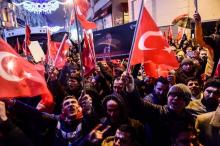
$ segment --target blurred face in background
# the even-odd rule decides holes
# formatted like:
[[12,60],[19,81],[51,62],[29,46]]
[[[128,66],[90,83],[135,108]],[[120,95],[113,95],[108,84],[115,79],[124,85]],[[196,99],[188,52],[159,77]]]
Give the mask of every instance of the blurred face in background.
[[185,53],[183,51],[179,51],[176,55],[177,61],[180,62],[185,58]]
[[193,68],[193,64],[191,63],[184,63],[182,66],[182,68],[183,72],[187,73],[191,72]]
[[123,91],[123,86],[124,88],[123,83],[124,82],[120,79],[115,79],[113,86],[113,91],[116,93],[121,94]]
[[187,85],[191,91],[191,92],[194,97],[198,96],[200,92],[200,88],[199,84],[197,80],[189,80],[187,84]]
[[80,84],[76,79],[69,77],[67,83],[68,86],[70,90],[75,90],[79,89],[80,85]]
[[207,87],[204,91],[203,96],[204,102],[205,100],[205,105],[211,109],[213,111],[217,108],[220,101],[220,86],[219,88],[212,86]]
[[108,102],[107,100],[106,106],[107,110],[107,114],[112,123],[114,123],[120,120],[119,114],[120,116],[120,111],[118,103],[114,100],[109,100]]
[[119,130],[117,130],[115,135],[114,142],[114,146],[132,146],[133,144],[131,137],[130,139],[130,134],[128,132],[124,132]]
[[155,86],[154,87],[154,91],[157,96],[158,94],[158,97],[163,97],[167,95],[168,89],[168,85],[166,84],[161,83],[163,82],[157,82]]
[[199,55],[200,59],[203,59],[201,60],[206,61],[208,56],[207,55],[207,51],[203,49],[204,50],[201,50]]

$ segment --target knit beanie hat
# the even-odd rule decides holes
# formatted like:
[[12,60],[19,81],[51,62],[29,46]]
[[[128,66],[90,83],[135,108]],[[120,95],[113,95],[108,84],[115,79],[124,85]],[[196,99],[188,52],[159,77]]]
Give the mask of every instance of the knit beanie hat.
[[191,98],[191,92],[189,88],[184,84],[180,83],[181,84],[176,84],[171,87],[168,92],[168,97],[171,93],[175,93],[182,96],[183,98],[187,103],[188,104],[190,102]]
[[184,58],[181,63],[181,66],[185,64],[194,64],[193,60],[190,58]]

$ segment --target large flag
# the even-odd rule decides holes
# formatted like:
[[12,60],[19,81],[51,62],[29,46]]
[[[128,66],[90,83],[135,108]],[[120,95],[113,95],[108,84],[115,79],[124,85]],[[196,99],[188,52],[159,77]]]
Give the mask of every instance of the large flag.
[[[159,72],[166,71],[168,75],[168,71],[170,68],[175,68],[179,66],[175,56],[170,47],[168,43],[163,36],[162,32],[161,32],[148,12],[145,6],[143,6],[141,14],[136,31],[136,35],[134,39],[134,44],[132,50],[130,61],[130,65],[136,65],[134,64],[144,63],[145,65],[154,66],[153,68],[149,66],[147,71],[146,69],[146,74],[150,76],[155,76],[150,72],[156,72],[155,68],[157,68],[157,74],[158,76],[158,70],[162,65],[163,67],[162,71],[160,68]],[[165,65],[168,68],[164,68]]]
[[94,47],[93,43],[92,38],[91,36],[87,36],[87,35],[84,31],[84,43],[82,53],[82,62],[84,69],[84,76],[87,76],[91,74],[95,69],[95,56]]
[[32,96],[42,95],[42,98],[41,103],[45,105],[49,105],[53,103],[53,98],[50,92],[47,87],[47,85],[43,76],[37,71],[35,66],[23,58],[18,55],[15,50],[10,47],[5,41],[0,38],[0,80],[1,84],[0,93],[0,98],[5,97],[11,98],[16,97],[34,97]]
[[[86,17],[87,17],[88,10],[89,8],[89,4],[87,0],[76,0],[75,4],[77,5],[75,5],[76,11],[76,15],[78,20],[83,28],[87,30],[88,29],[94,29],[96,28],[96,24],[93,22],[88,21]],[[71,17],[71,21],[73,21],[73,14],[70,15],[72,15]]]
[[[66,56],[70,47],[69,43],[66,42],[67,38],[66,36],[63,41],[65,42],[61,43],[63,42],[57,42],[51,41],[49,34],[48,35],[48,46],[46,58],[48,64],[54,63],[52,64],[59,69],[62,69],[64,66],[66,62]],[[60,47],[60,52],[59,50]]]

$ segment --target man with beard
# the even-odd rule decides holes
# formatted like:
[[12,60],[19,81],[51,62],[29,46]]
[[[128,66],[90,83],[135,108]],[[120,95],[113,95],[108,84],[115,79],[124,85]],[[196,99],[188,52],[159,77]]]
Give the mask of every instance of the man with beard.
[[200,51],[199,56],[199,62],[201,66],[201,72],[204,73],[205,72],[205,68],[207,63],[208,54],[207,56],[208,52],[206,49],[202,48]]
[[154,88],[153,92],[144,97],[144,100],[150,102],[154,104],[162,105],[166,105],[167,101],[167,94],[169,86],[169,84],[166,78],[162,77],[160,77],[155,81]]
[[201,88],[198,80],[194,78],[190,78],[187,82],[187,86],[188,86],[192,94],[191,99],[192,101],[197,99],[201,99],[202,95],[201,92]]
[[187,107],[188,110],[195,116],[205,113],[213,111],[215,111],[218,105],[218,101],[220,98],[220,80],[212,78],[208,80],[207,81],[204,86],[204,91],[201,99],[196,99],[198,100],[191,101]]
[[191,94],[191,93],[189,89],[186,85],[182,84],[176,84],[171,87],[168,92],[167,97],[167,105],[162,106],[160,105],[153,104],[149,102],[145,101],[143,101],[135,90],[135,86],[133,77],[128,73],[123,73],[122,75],[122,79],[124,80],[126,87],[127,97],[130,107],[132,110],[132,112],[136,114],[138,119],[142,121],[142,123],[146,123],[150,125],[149,126],[152,132],[151,134],[152,138],[152,145],[157,146],[166,146],[171,145],[171,130],[173,126],[179,123],[184,123],[192,125],[194,125],[194,120],[192,116],[187,112],[185,108],[188,104],[190,102]]

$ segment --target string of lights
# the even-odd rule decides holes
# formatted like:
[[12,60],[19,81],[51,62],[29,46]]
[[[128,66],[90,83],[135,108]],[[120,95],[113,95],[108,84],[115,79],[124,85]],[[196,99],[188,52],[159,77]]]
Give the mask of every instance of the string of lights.
[[39,3],[41,2],[26,1],[19,3],[14,2],[12,3],[16,6],[21,6],[26,10],[30,12],[39,14],[41,13],[50,14],[54,11],[56,11],[59,7],[59,5],[65,5],[70,3],[70,0],[68,0],[65,2],[61,2],[57,0],[52,0],[47,2],[43,2]]

